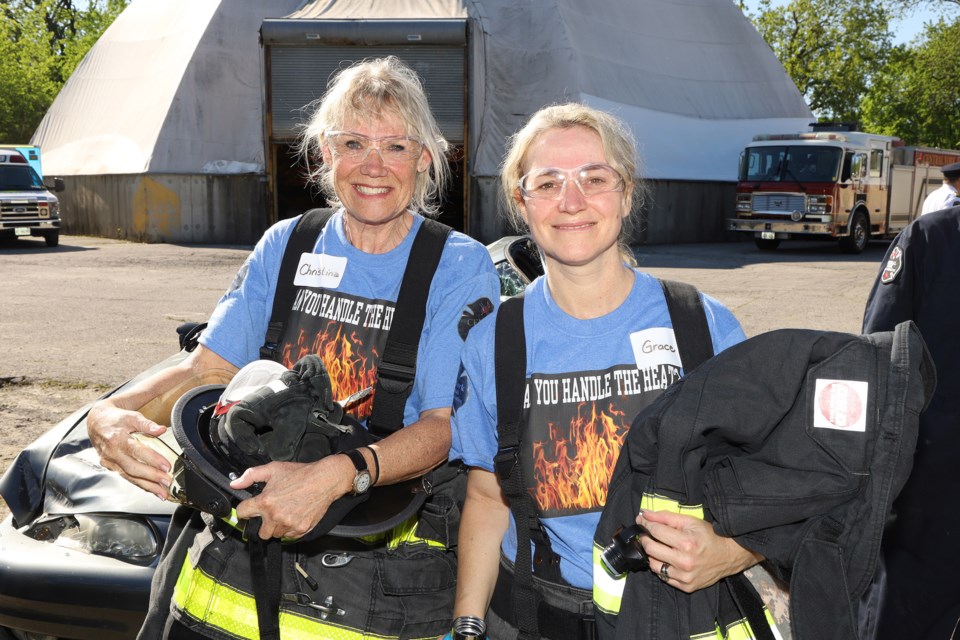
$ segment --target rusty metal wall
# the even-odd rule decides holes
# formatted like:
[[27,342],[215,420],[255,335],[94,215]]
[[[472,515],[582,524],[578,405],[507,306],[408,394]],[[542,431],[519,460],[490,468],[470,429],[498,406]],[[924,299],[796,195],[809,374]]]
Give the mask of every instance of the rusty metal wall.
[[[262,177],[254,174],[232,175],[167,175],[64,176],[65,190],[60,194],[64,233],[126,239],[133,241],[214,244],[254,244],[268,226],[267,189]],[[734,183],[663,181],[649,181],[650,197],[639,218],[632,238],[635,244],[658,244],[729,241],[736,238],[725,227],[725,220],[734,216],[735,187]],[[472,192],[467,232],[483,242],[490,242],[513,231],[506,226],[500,211],[499,194],[495,179],[475,179]]]
[[57,195],[60,199],[64,233],[124,239],[149,243],[254,244],[268,226],[267,189],[263,177],[256,174],[222,175],[196,175],[162,174],[147,175],[64,176],[65,190]]

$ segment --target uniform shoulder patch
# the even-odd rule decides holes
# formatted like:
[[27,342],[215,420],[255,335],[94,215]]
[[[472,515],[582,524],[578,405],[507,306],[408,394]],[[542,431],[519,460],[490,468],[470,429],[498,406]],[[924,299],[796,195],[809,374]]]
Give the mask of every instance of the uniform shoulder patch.
[[881,273],[880,280],[882,284],[889,284],[893,283],[901,272],[903,264],[904,252],[902,248],[898,246],[893,248],[885,265]]

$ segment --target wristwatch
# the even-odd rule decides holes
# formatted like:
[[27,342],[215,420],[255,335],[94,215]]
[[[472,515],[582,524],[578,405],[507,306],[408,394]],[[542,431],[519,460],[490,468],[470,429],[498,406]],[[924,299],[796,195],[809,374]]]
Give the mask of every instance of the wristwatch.
[[353,495],[360,495],[365,493],[369,490],[372,483],[370,473],[364,456],[357,450],[349,450],[342,453],[348,456],[353,463],[356,470],[356,474],[353,480],[352,491]]

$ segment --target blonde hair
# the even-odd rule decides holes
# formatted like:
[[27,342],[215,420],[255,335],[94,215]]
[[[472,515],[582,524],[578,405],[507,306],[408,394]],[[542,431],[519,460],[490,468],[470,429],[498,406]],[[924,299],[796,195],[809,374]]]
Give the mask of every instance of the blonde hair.
[[634,259],[628,243],[632,232],[635,214],[643,204],[647,195],[647,186],[637,175],[641,168],[634,138],[628,128],[616,117],[606,112],[578,103],[567,103],[543,107],[531,116],[527,123],[508,142],[508,150],[501,167],[501,194],[505,203],[508,219],[519,232],[528,231],[516,198],[519,180],[524,173],[524,165],[528,151],[541,135],[549,130],[583,127],[595,132],[600,138],[606,162],[622,177],[626,186],[624,193],[624,207],[631,213],[623,218],[618,243],[625,258],[633,265]]
[[431,111],[420,79],[414,71],[396,56],[364,60],[340,71],[333,76],[323,97],[307,107],[315,109],[307,124],[303,125],[297,149],[306,163],[309,178],[321,189],[331,206],[341,206],[336,192],[331,167],[326,163],[316,164],[313,160],[321,155],[324,133],[342,129],[348,119],[361,120],[395,115],[404,123],[407,135],[420,139],[431,156],[430,169],[418,173],[411,202],[413,208],[426,215],[437,215],[440,196],[449,179],[449,168],[445,157],[449,144],[442,134]]

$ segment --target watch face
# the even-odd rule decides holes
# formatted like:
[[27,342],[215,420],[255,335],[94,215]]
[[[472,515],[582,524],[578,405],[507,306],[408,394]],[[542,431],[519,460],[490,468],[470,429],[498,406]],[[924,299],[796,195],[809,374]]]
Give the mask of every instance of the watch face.
[[368,471],[363,471],[358,473],[354,480],[354,493],[359,494],[366,493],[370,487],[371,481],[371,477]]

